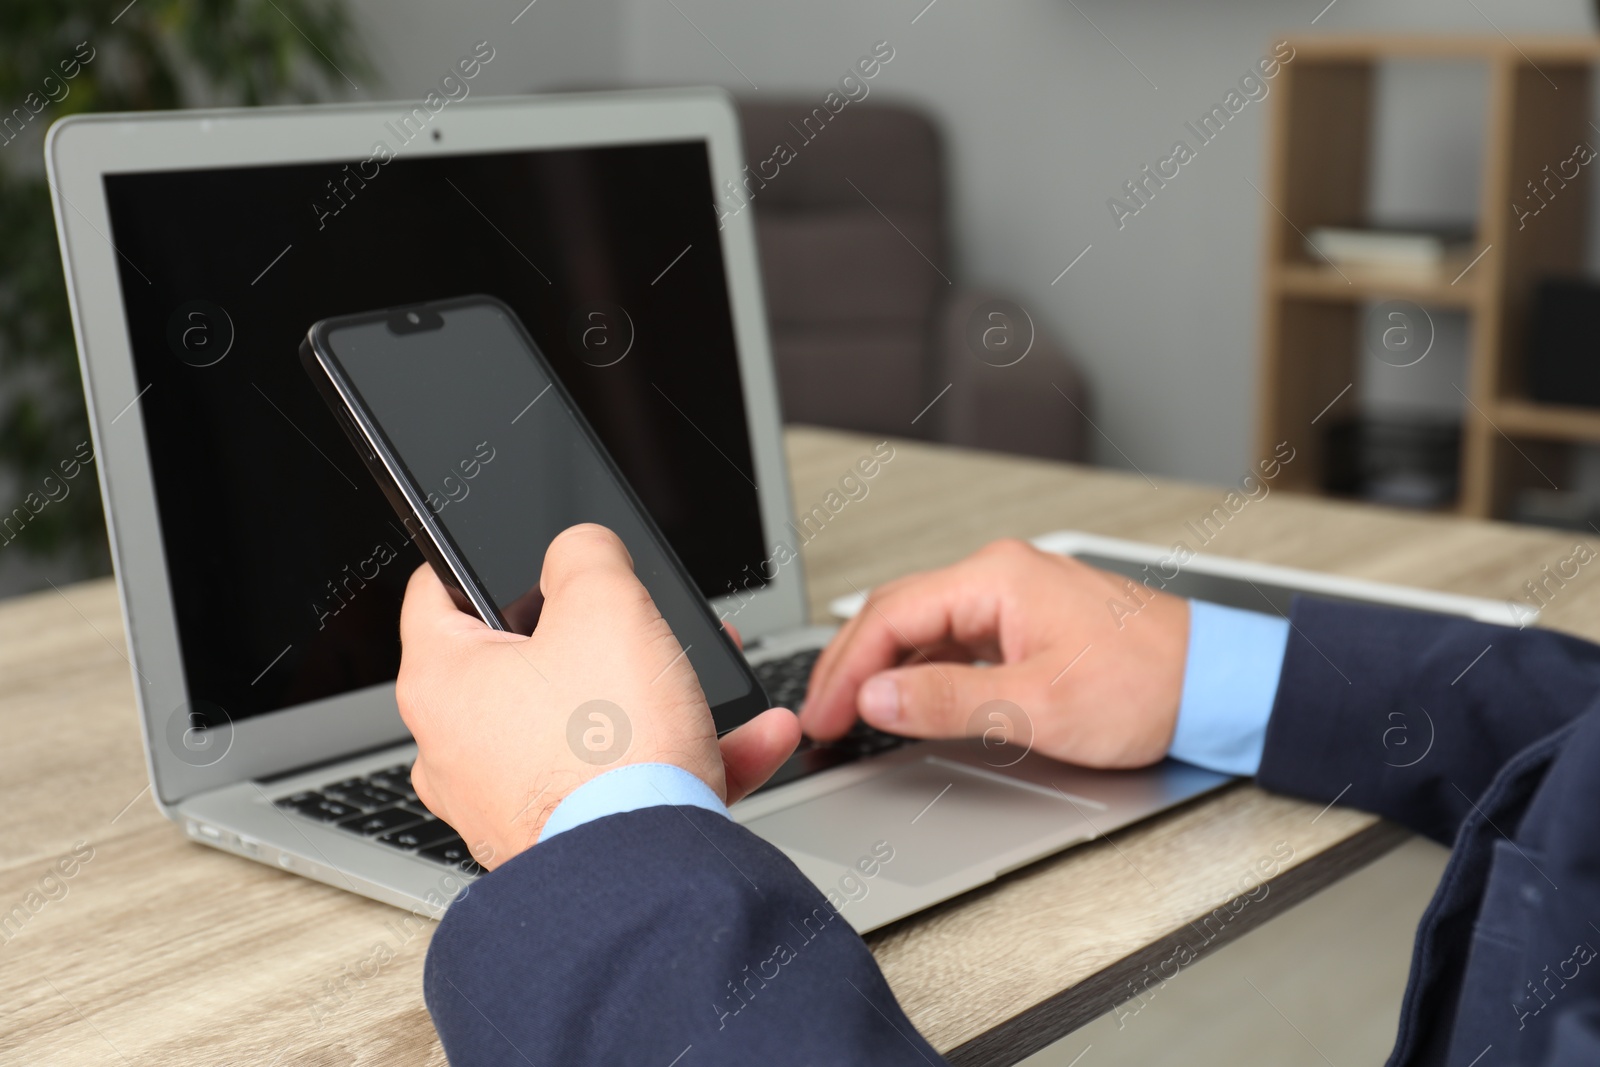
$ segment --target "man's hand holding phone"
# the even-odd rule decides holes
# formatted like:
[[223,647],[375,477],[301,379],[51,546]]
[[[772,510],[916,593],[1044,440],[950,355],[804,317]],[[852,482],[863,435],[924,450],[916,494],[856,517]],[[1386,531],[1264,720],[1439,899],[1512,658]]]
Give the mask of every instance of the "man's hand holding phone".
[[729,803],[763,783],[791,753],[801,737],[798,722],[787,710],[771,709],[718,740],[709,707],[682,647],[633,572],[632,560],[619,538],[604,527],[583,524],[560,533],[546,552],[540,583],[544,604],[536,631],[528,637],[493,629],[458,609],[430,566],[419,567],[409,583],[401,615],[402,661],[396,687],[399,708],[419,747],[411,779],[422,803],[456,829],[485,867],[496,867],[533,844],[556,806],[578,786],[614,768],[635,763],[670,763],[692,772]]

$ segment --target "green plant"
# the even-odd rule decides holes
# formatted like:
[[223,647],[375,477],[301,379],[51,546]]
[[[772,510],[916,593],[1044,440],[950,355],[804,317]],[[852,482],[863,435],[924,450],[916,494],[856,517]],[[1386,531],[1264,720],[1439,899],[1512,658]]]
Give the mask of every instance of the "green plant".
[[[0,487],[17,499],[0,499],[1,521],[90,437],[48,189],[40,154],[44,130],[53,121],[78,112],[168,109],[199,105],[245,105],[308,101],[351,88],[350,80],[372,74],[342,0],[132,0],[5,0],[0,5],[0,472]],[[34,556],[68,560],[90,574],[107,570],[108,559],[99,494],[79,491],[41,508],[15,543]]]

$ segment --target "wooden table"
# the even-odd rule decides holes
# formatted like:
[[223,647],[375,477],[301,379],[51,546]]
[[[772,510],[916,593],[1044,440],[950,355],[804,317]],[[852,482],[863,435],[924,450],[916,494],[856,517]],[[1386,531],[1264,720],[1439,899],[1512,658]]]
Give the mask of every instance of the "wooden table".
[[[97,580],[0,605],[0,961],[0,1060],[7,1063],[347,1065],[445,1062],[422,1001],[420,976],[430,928],[407,938],[395,925],[401,911],[191,843],[150,804],[115,587]],[[1172,968],[1181,942],[1211,951],[1399,843],[1404,832],[1369,816],[1282,799],[1241,784],[1088,846],[1080,847],[875,934],[872,947],[913,1022],[956,1063],[1012,1063],[1109,1009]],[[947,563],[997,537],[1072,528],[1168,544],[1222,498],[1222,489],[923,445],[898,443],[894,460],[805,547],[813,612],[821,620],[828,599],[914,569]],[[1275,494],[1240,511],[1207,551],[1513,600],[1524,583],[1571,553],[1573,536],[1442,517],[1416,516]],[[795,428],[788,439],[797,509],[808,510],[872,447],[869,438]],[[1600,639],[1600,600],[1587,593],[1591,567],[1560,592],[1545,614],[1545,624]],[[93,855],[66,880],[48,874],[78,844]],[[1262,888],[1257,864],[1288,850],[1294,858]]]

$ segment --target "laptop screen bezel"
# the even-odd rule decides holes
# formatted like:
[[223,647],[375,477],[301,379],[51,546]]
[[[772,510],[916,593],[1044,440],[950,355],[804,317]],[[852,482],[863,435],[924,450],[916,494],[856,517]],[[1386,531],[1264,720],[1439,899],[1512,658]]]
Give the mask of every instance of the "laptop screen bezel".
[[[187,700],[178,631],[161,532],[132,356],[103,181],[105,174],[365,159],[384,122],[411,105],[391,102],[376,104],[76,116],[55,124],[46,142],[46,158],[90,414],[91,430],[122,606],[148,763],[157,803],[167,815],[186,796],[409,740],[388,683],[238,721],[214,739],[226,755],[182,758],[172,743],[169,719],[182,714]],[[468,99],[433,119],[441,139],[418,139],[405,152],[421,156],[694,140],[706,142],[713,179],[707,210],[725,181],[737,181],[744,167],[736,117],[729,95],[715,88]],[[792,514],[780,414],[750,211],[729,216],[720,229],[765,545],[784,538]],[[718,612],[736,610],[740,630],[749,638],[803,624],[808,613],[799,561],[783,566],[763,588],[712,602]]]

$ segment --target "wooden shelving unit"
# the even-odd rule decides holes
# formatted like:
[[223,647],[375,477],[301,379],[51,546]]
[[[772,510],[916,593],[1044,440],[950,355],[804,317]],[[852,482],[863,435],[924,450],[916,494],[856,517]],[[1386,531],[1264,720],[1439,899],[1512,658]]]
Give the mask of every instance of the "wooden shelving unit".
[[[1523,383],[1529,305],[1536,281],[1549,274],[1576,274],[1583,270],[1590,170],[1600,169],[1600,160],[1591,163],[1520,230],[1511,206],[1582,142],[1600,147],[1600,134],[1590,124],[1590,73],[1600,61],[1600,37],[1479,38],[1318,36],[1291,39],[1297,54],[1276,80],[1266,186],[1258,454],[1270,455],[1276,442],[1290,440],[1302,456],[1283,470],[1286,487],[1317,493],[1324,462],[1323,431],[1328,421],[1354,414],[1356,388],[1336,398],[1360,373],[1363,305],[1392,298],[1467,314],[1470,327],[1469,375],[1464,391],[1460,513],[1482,517],[1503,516],[1516,489],[1560,479],[1560,443],[1600,443],[1600,409],[1557,407],[1528,400]],[[1385,60],[1476,60],[1488,68],[1489,90],[1476,237],[1471,253],[1431,277],[1395,276],[1333,268],[1305,251],[1303,235],[1316,226],[1367,224],[1376,67]]]

